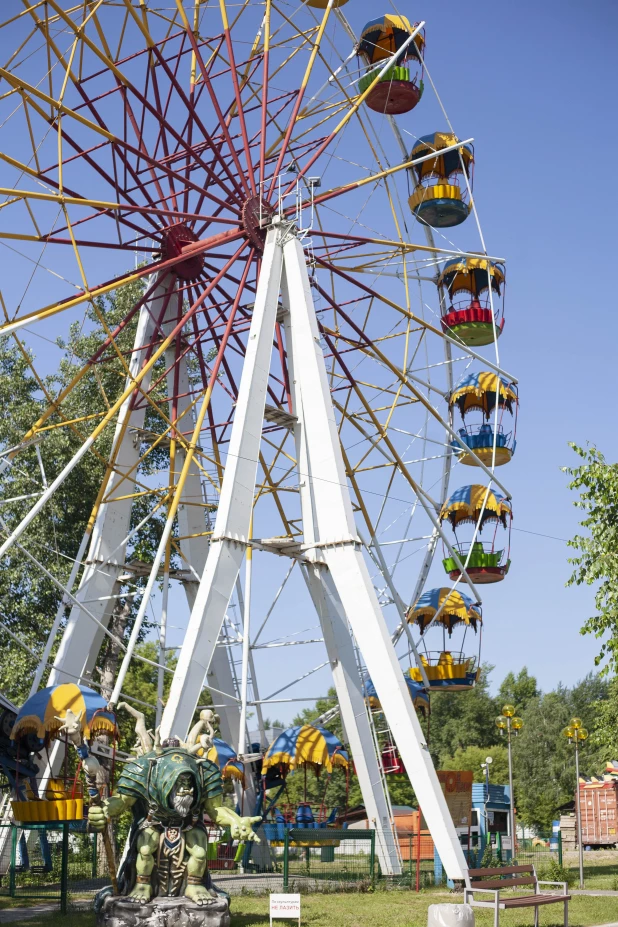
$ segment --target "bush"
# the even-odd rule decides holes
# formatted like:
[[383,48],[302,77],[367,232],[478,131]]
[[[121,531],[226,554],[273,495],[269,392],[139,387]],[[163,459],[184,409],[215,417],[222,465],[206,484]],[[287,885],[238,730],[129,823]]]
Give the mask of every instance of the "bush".
[[569,884],[573,881],[573,877],[570,871],[560,864],[556,857],[551,857],[548,862],[543,864],[537,873],[537,877],[542,881],[545,880],[549,881],[562,882]]

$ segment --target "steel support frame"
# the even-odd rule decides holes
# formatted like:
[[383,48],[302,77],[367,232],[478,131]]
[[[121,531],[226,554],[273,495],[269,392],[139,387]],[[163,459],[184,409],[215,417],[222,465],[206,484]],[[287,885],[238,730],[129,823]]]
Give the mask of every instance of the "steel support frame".
[[[88,602],[88,608],[104,624],[108,626],[119,589],[119,578],[125,570],[126,546],[118,543],[130,533],[132,499],[114,500],[114,493],[124,473],[132,472],[139,459],[139,432],[144,426],[146,402],[133,403],[130,396],[120,410],[112,448],[115,465],[105,492],[108,501],[101,504],[96,516],[87,561],[76,597],[81,602]],[[73,606],[47,684],[89,681],[103,640],[103,630],[84,615],[79,606]],[[194,464],[188,474],[177,516],[178,520],[181,552],[198,577],[202,575],[208,554],[208,540],[205,534],[203,501],[199,468]],[[134,377],[143,362],[144,352],[156,337],[156,322],[164,308],[163,303],[173,284],[168,273],[160,278],[150,300],[141,307],[129,370]],[[175,347],[171,346],[165,353],[169,397],[178,396],[176,415],[181,419],[190,404],[190,391],[186,357],[176,360]],[[223,693],[234,693],[234,687],[227,649],[218,647],[209,672],[209,682]],[[239,710],[234,698],[224,698],[225,706],[219,709],[221,720],[221,736],[230,743],[237,743]],[[172,294],[161,329],[166,337],[177,322],[177,296]],[[188,579],[183,582],[189,610],[193,608],[199,582]],[[176,454],[177,470],[182,469],[185,454],[184,447],[177,445]],[[142,390],[148,390],[150,379],[148,374],[142,382]],[[129,492],[122,486],[118,492],[121,497]]]
[[[298,408],[294,411],[302,425],[302,442],[307,459],[299,469],[299,480],[309,485],[312,515],[304,528],[320,542],[311,571],[311,587],[319,599],[324,593],[324,567],[328,568],[328,587],[333,593],[328,611],[322,602],[322,613],[330,612],[332,635],[324,633],[332,648],[342,646],[333,629],[347,621],[359,646],[438,851],[450,879],[462,879],[467,865],[417,718],[365,562],[356,529],[302,245],[288,222],[268,229],[214,533],[209,556],[179,658],[162,722],[163,738],[173,730],[182,736],[189,728],[245,552],[251,518],[278,299],[285,267],[284,293],[289,301],[291,341],[286,347],[292,358]],[[352,731],[344,716],[348,738],[359,736],[354,729],[353,712],[347,702],[355,689],[339,681],[346,698],[346,713],[352,720]],[[335,678],[343,679],[348,662],[339,650],[335,657]],[[375,803],[375,785],[367,783],[367,801]],[[366,762],[375,749],[365,752],[362,740],[359,749]]]

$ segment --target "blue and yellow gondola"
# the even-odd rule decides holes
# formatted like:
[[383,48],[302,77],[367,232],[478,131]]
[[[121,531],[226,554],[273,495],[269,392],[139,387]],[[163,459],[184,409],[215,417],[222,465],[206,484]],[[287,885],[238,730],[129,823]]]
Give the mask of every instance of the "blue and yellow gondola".
[[464,145],[459,149],[444,151],[460,141],[453,133],[435,132],[418,139],[410,153],[410,159],[418,159],[435,153],[435,157],[424,161],[412,168],[418,182],[408,202],[411,209],[417,219],[421,222],[436,228],[454,227],[460,224],[468,217],[471,207],[471,201],[468,192],[468,184],[472,184],[472,168],[474,160],[474,153],[471,145]]
[[[452,441],[451,445],[463,465],[479,466],[475,456],[466,452],[471,451],[487,466],[491,466],[495,459],[495,466],[504,465],[511,460],[516,448],[515,430],[506,432],[502,426],[504,411],[515,416],[515,426],[518,406],[518,393],[515,385],[497,374],[489,371],[481,371],[466,376],[457,384],[448,398],[450,408],[459,410],[464,426],[458,430],[460,441]],[[481,412],[481,424],[465,424],[466,416],[473,411]],[[496,428],[494,413],[497,401],[498,407],[498,423]]]
[[[443,649],[439,651],[426,651],[419,656],[431,691],[436,690],[461,691],[473,687],[478,679],[480,670],[480,634],[479,637],[479,657],[467,656],[461,651],[455,652],[446,648],[446,633],[451,637],[454,628],[459,625],[464,626],[464,643],[466,630],[471,627],[476,633],[482,624],[482,612],[480,606],[476,604],[466,595],[458,590],[444,587],[426,591],[408,611],[406,617],[409,623],[418,626],[422,636],[431,626],[441,626],[443,634]],[[409,668],[408,674],[415,683],[423,683],[423,674],[419,666]]]

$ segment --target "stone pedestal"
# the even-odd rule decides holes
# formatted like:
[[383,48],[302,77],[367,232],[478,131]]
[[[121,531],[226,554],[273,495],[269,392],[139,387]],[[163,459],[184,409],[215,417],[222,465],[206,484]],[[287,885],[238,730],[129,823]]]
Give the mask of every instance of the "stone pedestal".
[[230,927],[229,903],[223,898],[213,899],[210,903],[198,905],[183,897],[158,897],[148,904],[139,904],[123,898],[108,896],[97,916],[97,927]]

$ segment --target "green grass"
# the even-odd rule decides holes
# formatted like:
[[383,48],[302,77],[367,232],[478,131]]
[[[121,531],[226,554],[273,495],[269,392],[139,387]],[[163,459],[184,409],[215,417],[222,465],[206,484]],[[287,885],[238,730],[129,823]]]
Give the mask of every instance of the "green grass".
[[[426,927],[428,905],[434,903],[456,903],[462,900],[461,896],[444,892],[378,892],[371,894],[348,894],[302,895],[301,906],[303,927],[401,927]],[[618,899],[614,897],[575,896],[569,906],[569,927],[591,927],[614,921],[618,918]],[[268,897],[238,896],[232,900],[232,927],[264,927],[268,922]],[[94,914],[83,912],[72,912],[63,917],[58,914],[36,917],[24,922],[33,927],[95,927]],[[506,927],[531,927],[534,918],[533,909],[501,911],[500,924]],[[540,912],[541,927],[562,927],[562,905],[542,908]],[[476,927],[492,927],[492,912],[475,908]],[[293,922],[281,921],[283,927]]]
[[[584,852],[584,876],[585,888],[590,890],[599,889],[618,890],[618,850],[595,850]],[[571,851],[563,853],[563,862],[565,867],[570,870],[573,878],[572,886],[578,885],[579,879],[579,864],[577,851]],[[618,921],[618,906],[617,904],[616,920]]]

